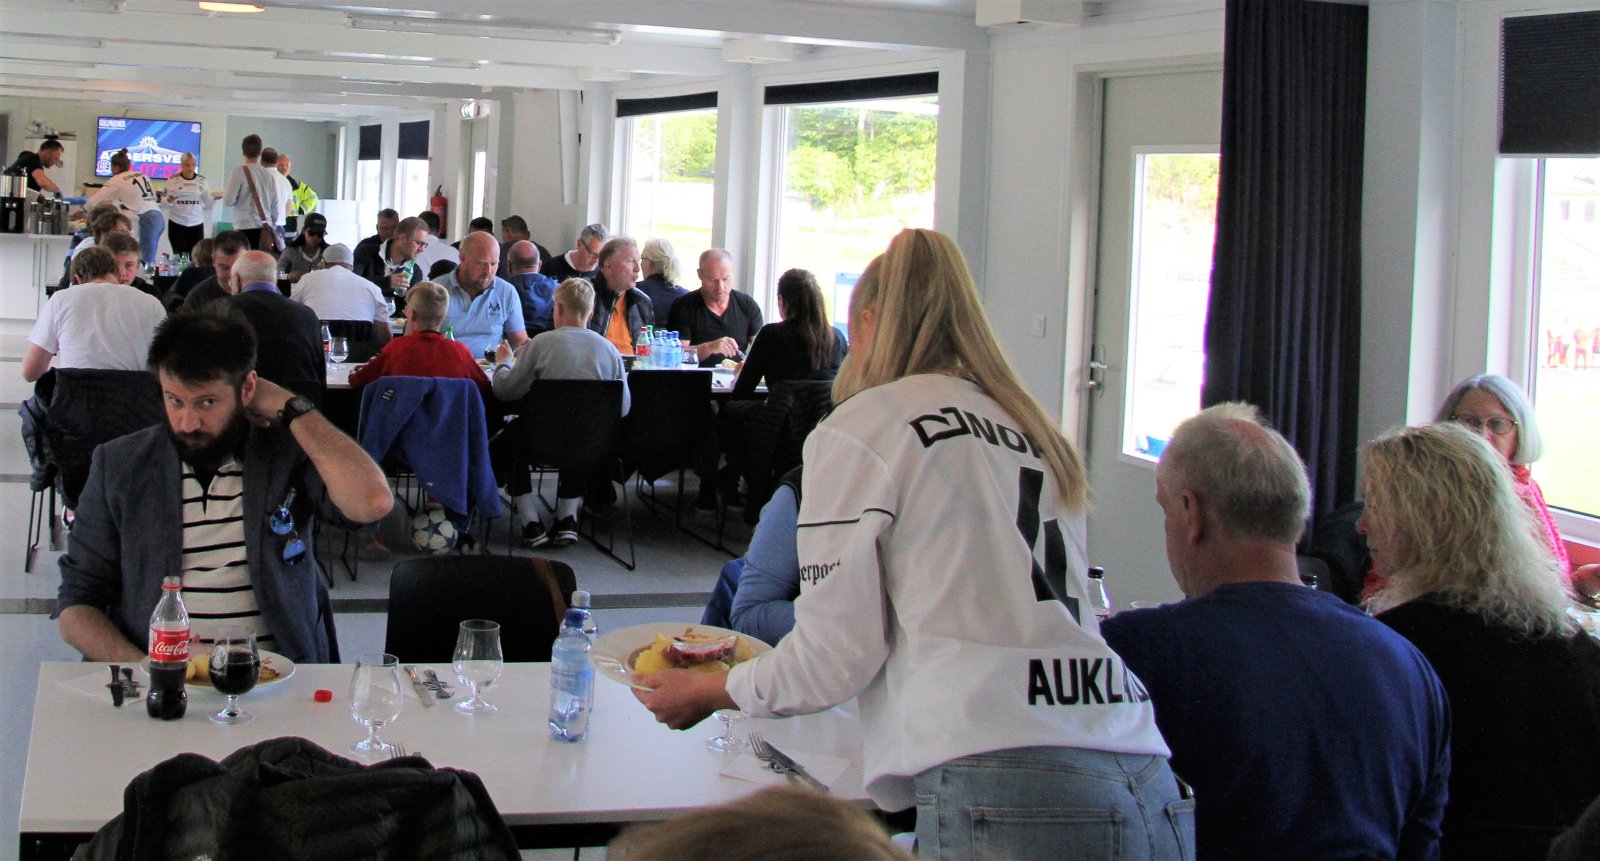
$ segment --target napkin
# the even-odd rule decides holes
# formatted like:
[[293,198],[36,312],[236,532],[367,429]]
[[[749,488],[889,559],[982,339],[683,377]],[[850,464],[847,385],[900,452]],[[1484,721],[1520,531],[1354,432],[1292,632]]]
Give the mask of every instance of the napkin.
[[[782,750],[808,771],[816,779],[831,788],[849,766],[849,759],[792,748],[784,743]],[[788,776],[774,771],[748,751],[742,751],[726,762],[720,772],[723,775],[762,784],[787,785],[791,782]],[[794,784],[804,786],[803,781],[797,778]]]
[[[111,694],[106,686],[110,681],[109,664],[90,664],[97,668],[94,672],[57,683],[100,701],[108,707],[112,706]],[[142,705],[142,695],[148,690],[149,680],[148,673],[140,666],[134,665],[134,677],[140,684],[140,699],[131,703],[135,705]],[[130,702],[125,701],[124,708],[129,706]]]

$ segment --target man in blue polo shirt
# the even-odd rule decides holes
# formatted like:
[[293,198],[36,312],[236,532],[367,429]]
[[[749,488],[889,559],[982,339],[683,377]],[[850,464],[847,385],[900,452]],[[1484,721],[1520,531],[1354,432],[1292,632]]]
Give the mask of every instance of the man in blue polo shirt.
[[504,339],[513,351],[528,341],[520,300],[514,286],[495,276],[501,249],[492,234],[474,232],[463,238],[460,248],[460,264],[456,270],[438,279],[437,283],[446,288],[450,298],[445,324],[456,340],[464,344],[474,356],[482,356]]

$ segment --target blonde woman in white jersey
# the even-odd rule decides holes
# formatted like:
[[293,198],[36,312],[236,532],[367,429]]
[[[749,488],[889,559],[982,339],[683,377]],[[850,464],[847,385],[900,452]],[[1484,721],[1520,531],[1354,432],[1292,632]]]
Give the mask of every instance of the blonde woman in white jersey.
[[798,541],[802,583],[794,630],[770,653],[719,675],[672,670],[642,680],[655,689],[635,692],[660,720],[678,729],[693,726],[715,709],[736,707],[755,717],[810,713],[859,697],[867,790],[884,810],[916,806],[919,855],[938,858],[1177,859],[1192,857],[1192,802],[1181,798],[1146,692],[1102,640],[1087,598],[1085,543],[1086,479],[1082,460],[1022,385],[1002,355],[959,251],[949,238],[929,230],[906,230],[867,268],[851,299],[852,351],[833,386],[837,409],[808,437]]
[[132,162],[127,149],[123,148],[110,157],[112,176],[96,194],[89,198],[85,205],[86,212],[102,202],[110,202],[130,212],[137,221],[142,260],[148,264],[155,260],[160,239],[165,229],[165,222],[149,178],[143,174],[132,170]]
[[206,222],[214,203],[206,178],[196,172],[196,158],[192,153],[186,152],[181,157],[179,173],[167,178],[164,191],[164,204],[168,214],[168,236],[174,254],[190,254],[204,234]]

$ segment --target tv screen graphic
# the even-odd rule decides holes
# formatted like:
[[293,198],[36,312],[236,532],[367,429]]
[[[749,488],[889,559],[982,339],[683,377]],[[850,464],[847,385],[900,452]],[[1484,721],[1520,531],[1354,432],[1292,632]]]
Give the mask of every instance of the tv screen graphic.
[[201,143],[201,122],[108,117],[98,118],[95,176],[108,177],[112,175],[110,159],[119,149],[127,148],[133,169],[153,179],[164,179],[179,173],[181,157],[184,152],[195,153],[198,162]]

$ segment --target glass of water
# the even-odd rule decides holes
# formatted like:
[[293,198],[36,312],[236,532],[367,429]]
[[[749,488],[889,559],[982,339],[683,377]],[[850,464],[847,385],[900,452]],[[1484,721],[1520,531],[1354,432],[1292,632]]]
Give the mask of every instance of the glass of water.
[[456,711],[467,714],[486,714],[496,712],[497,707],[483,700],[481,694],[497,680],[503,669],[503,655],[500,638],[500,625],[492,621],[478,619],[461,621],[453,661],[453,669],[460,681],[471,689],[471,697],[455,706]]
[[336,336],[331,338],[330,350],[332,359],[336,363],[344,363],[348,356],[348,338]]
[[386,653],[366,653],[358,657],[350,688],[351,713],[354,719],[368,728],[368,737],[349,746],[350,752],[369,759],[385,758],[393,754],[394,746],[379,740],[379,730],[399,717],[403,700],[403,688],[397,657]]

